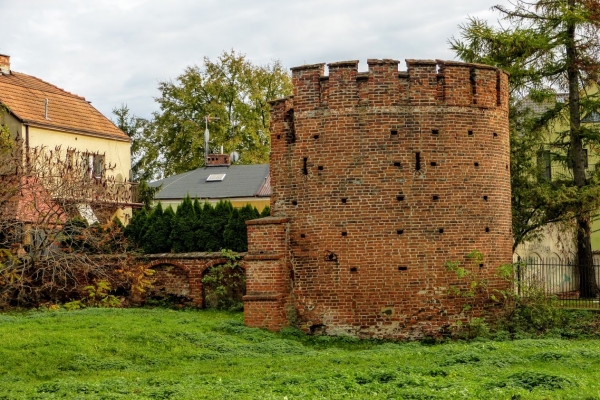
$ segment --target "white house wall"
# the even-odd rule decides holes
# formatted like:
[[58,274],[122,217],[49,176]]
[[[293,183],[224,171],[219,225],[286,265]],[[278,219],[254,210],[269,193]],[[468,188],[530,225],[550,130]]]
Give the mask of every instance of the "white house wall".
[[555,262],[561,262],[573,259],[576,251],[574,240],[574,233],[572,229],[556,224],[552,224],[543,228],[543,231],[540,239],[523,243],[518,246],[514,254],[514,262],[519,257],[523,260],[531,259],[538,260],[552,260]]

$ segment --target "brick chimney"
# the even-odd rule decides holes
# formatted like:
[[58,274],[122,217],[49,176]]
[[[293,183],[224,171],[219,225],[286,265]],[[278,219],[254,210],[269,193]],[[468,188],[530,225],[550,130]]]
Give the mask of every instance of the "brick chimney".
[[230,166],[231,162],[230,161],[230,156],[227,154],[209,154],[208,157],[206,165],[207,167],[216,166]]
[[0,73],[5,74],[10,74],[10,56],[6,55],[0,54]]

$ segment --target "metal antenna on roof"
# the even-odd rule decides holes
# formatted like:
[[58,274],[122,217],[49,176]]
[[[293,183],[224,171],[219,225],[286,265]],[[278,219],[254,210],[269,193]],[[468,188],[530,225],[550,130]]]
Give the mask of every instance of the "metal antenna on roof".
[[208,115],[208,116],[204,117],[205,121],[205,127],[204,140],[205,160],[205,165],[208,165],[209,143],[209,136],[210,136],[208,127],[208,123],[212,120],[219,120],[219,118]]

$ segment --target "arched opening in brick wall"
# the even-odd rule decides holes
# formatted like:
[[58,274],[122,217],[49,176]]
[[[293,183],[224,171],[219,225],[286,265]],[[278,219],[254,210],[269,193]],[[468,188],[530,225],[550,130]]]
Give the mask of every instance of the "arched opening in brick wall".
[[210,265],[202,272],[202,303],[204,308],[231,310],[239,310],[243,309],[243,297],[246,293],[246,272],[242,265],[233,265],[225,263],[215,263],[214,265]]
[[146,295],[146,302],[158,302],[176,305],[176,304],[187,305],[191,304],[193,301],[191,294],[190,281],[188,271],[183,267],[179,265],[170,263],[160,263],[151,267],[155,272],[153,276],[154,282],[152,286],[148,291]]

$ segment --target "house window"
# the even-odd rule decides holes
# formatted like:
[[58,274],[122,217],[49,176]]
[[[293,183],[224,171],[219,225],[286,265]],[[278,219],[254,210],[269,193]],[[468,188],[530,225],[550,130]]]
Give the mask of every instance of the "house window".
[[83,164],[87,167],[85,173],[85,174],[91,178],[102,178],[104,171],[104,155],[86,153],[83,157],[85,163]]
[[66,155],[64,169],[64,173],[65,177],[70,178],[74,177],[72,175],[76,168],[75,152],[76,151],[72,149],[68,149]]
[[74,166],[74,156],[75,150],[73,149],[68,149],[66,155],[66,166],[69,170],[73,168]]
[[103,174],[104,170],[104,156],[102,155],[94,155],[93,158],[93,163],[92,176],[95,178],[101,178]]
[[227,174],[210,174],[207,178],[206,180],[207,182],[218,181],[223,181],[226,175]]
[[600,121],[600,113],[596,111],[593,111],[591,112],[582,118],[581,122],[588,123],[599,123]]

